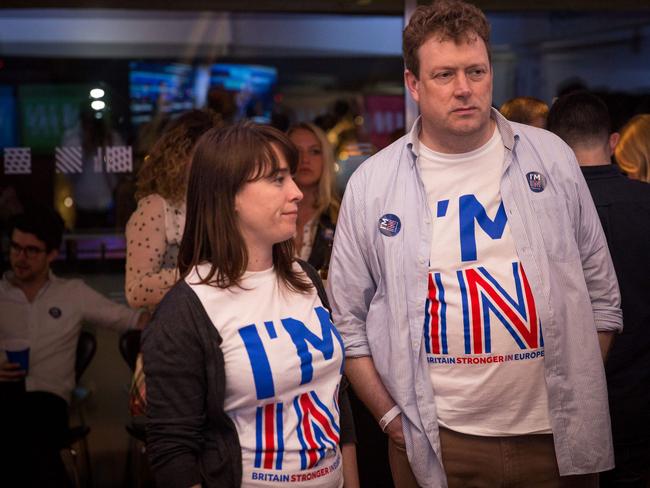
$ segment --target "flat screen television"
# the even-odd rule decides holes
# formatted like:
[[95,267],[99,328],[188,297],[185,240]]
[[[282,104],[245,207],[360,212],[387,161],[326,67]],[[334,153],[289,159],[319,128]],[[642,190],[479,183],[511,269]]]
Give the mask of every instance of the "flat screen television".
[[196,96],[194,84],[195,70],[193,66],[188,64],[133,61],[129,65],[129,81],[131,122],[135,126],[148,122],[158,112],[173,116],[194,108],[196,104]]
[[236,119],[250,119],[257,122],[264,123],[270,122],[273,108],[273,101],[274,90],[278,77],[277,69],[273,67],[247,64],[236,64],[218,63],[210,66],[209,89],[221,89],[234,94],[237,110]]

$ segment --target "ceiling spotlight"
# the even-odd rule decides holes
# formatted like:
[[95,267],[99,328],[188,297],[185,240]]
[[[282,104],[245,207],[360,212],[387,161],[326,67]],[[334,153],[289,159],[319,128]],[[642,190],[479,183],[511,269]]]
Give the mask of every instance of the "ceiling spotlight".
[[102,110],[106,107],[106,103],[104,101],[100,100],[95,100],[91,102],[91,108],[97,111]]
[[90,97],[96,99],[102,98],[105,94],[105,92],[103,89],[99,88],[94,88],[90,90]]

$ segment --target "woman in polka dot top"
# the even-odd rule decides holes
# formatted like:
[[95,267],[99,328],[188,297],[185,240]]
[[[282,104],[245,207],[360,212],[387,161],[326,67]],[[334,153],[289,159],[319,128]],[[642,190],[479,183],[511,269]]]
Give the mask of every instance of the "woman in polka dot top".
[[210,128],[220,125],[220,120],[214,113],[204,110],[191,110],[171,123],[146,157],[138,175],[136,197],[138,204],[136,211],[131,216],[126,227],[127,256],[126,261],[126,297],[129,305],[136,308],[145,307],[151,310],[157,305],[170,287],[175,283],[177,276],[177,256],[185,222],[185,196],[190,163],[194,147],[200,136]]

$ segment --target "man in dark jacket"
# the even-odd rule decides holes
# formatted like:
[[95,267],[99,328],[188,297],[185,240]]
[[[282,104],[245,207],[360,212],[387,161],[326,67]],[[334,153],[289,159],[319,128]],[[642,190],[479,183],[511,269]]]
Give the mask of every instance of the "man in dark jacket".
[[650,477],[650,373],[650,256],[650,185],[626,178],[616,165],[611,164],[611,157],[619,135],[611,130],[611,124],[607,108],[603,101],[593,94],[582,91],[561,97],[550,109],[547,128],[566,141],[575,153],[595,203],[607,239],[620,287],[624,320],[623,333],[616,338],[606,364],[616,468],[601,475],[601,487],[645,487]]

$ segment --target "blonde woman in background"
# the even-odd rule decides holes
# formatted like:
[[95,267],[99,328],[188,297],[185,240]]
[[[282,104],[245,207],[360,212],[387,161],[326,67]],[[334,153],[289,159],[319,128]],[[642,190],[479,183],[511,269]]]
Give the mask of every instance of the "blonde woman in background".
[[[304,196],[298,205],[298,214],[294,241],[296,256],[312,265],[317,270],[329,265],[329,261],[340,204],[340,200],[335,187],[335,163],[333,149],[324,132],[316,125],[306,122],[292,126],[287,132],[289,138],[298,150],[299,157],[297,169],[292,178]],[[358,488],[360,485],[356,452],[356,435],[352,434],[342,442],[341,448],[343,455],[343,468],[346,488]],[[341,411],[352,418],[351,404],[347,400],[341,404]],[[320,274],[325,279],[326,275]]]
[[294,239],[297,256],[307,261],[317,269],[321,269],[328,259],[341,201],[335,189],[335,164],[333,150],[324,132],[312,123],[300,123],[290,128],[288,132],[289,139],[298,147],[300,158],[294,180],[304,196],[299,206],[296,235]]
[[199,137],[209,129],[219,124],[219,119],[209,110],[192,110],[175,119],[152,148],[139,171],[136,184],[137,209],[131,216],[126,227],[127,254],[126,263],[126,297],[130,306],[153,309],[176,280],[177,256],[186,218],[185,199],[190,163],[194,147]]
[[623,128],[620,133],[620,139],[615,148],[614,154],[617,162],[621,169],[626,172],[630,178],[650,183],[650,114],[641,114],[633,117]]

